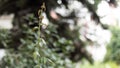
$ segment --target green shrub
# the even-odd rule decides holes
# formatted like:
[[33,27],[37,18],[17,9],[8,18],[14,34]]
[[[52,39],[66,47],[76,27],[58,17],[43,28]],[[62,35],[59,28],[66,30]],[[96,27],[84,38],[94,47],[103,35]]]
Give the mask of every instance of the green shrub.
[[[72,44],[71,41],[67,40],[64,38],[60,38],[57,34],[53,33],[51,33],[55,31],[53,26],[51,27],[47,27],[49,28],[43,31],[45,33],[41,33],[42,31],[41,27],[41,23],[42,19],[40,14],[40,19],[38,25],[38,29],[34,31],[33,28],[29,28],[26,24],[22,24],[22,28],[20,29],[22,29],[21,34],[22,32],[24,36],[23,37],[19,37],[19,36],[14,39],[18,38],[19,44],[19,46],[18,47],[18,43],[13,39],[12,34],[14,35],[15,34],[11,31],[7,30],[1,30],[0,35],[0,42],[1,40],[0,44],[5,46],[6,47],[8,48],[6,50],[7,54],[2,60],[0,63],[0,67],[3,68],[73,68],[72,65],[73,67],[72,61],[70,61],[68,57],[62,57],[68,54],[72,49],[71,49],[72,47],[67,45],[71,45]],[[57,49],[60,50],[61,48],[63,54],[57,54]],[[50,41],[54,46],[56,48],[51,48],[50,45]],[[16,48],[10,48],[11,45],[15,44]],[[58,40],[54,41],[53,40],[54,36],[58,38]],[[32,15],[31,19],[35,19],[34,15],[33,17]],[[11,43],[12,43],[14,44],[10,44]],[[34,23],[33,21],[32,23]]]

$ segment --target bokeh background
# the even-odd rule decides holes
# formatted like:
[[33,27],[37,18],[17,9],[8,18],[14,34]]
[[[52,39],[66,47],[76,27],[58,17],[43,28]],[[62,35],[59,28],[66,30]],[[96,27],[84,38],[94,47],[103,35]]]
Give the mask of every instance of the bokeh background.
[[0,68],[120,68],[120,0],[0,0]]

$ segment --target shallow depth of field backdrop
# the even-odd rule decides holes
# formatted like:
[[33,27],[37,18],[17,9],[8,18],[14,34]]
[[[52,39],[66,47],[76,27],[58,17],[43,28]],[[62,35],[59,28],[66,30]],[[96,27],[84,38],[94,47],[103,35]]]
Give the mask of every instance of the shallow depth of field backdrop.
[[120,0],[0,0],[0,68],[120,68],[120,14]]

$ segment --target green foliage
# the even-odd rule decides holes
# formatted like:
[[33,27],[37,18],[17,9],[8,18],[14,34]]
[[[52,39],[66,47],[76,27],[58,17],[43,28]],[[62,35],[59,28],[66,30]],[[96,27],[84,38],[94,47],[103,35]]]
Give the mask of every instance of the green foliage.
[[[62,59],[60,55],[57,54],[54,50],[55,49],[50,49],[47,44],[45,40],[42,39],[44,38],[42,38],[38,40],[39,37],[38,36],[36,32],[35,32],[31,29],[25,26],[23,30],[23,31],[26,35],[26,37],[20,39],[21,43],[22,43],[18,48],[18,50],[10,49],[12,48],[7,49],[7,56],[6,56],[2,59],[1,64],[0,63],[1,68],[8,68],[6,67],[11,68],[35,68],[33,67],[38,68],[38,67],[41,68],[39,67],[44,68],[67,68],[65,67],[70,68],[70,67],[72,68],[72,62],[67,58]],[[59,43],[55,43],[59,46],[59,45],[64,43],[65,41],[65,45],[66,44],[70,43],[66,40],[62,38],[60,38]],[[6,34],[8,33],[3,34],[7,37],[10,37]],[[3,31],[2,33],[1,31],[0,36],[2,36]],[[69,50],[69,47],[65,50],[67,51],[67,49]],[[6,41],[6,38],[5,40],[3,39],[1,40]],[[50,33],[49,35],[51,35]]]
[[50,24],[47,28],[44,33],[45,37],[45,41],[46,40],[49,47],[56,52],[60,54],[63,58],[68,57],[70,57],[70,53],[73,52],[75,47],[73,45],[73,41],[65,38],[66,37],[61,37],[59,36],[57,31],[56,28],[57,28],[54,24]]
[[120,28],[116,27],[115,27],[111,29],[112,33],[112,36],[111,41],[108,46],[108,52],[106,56],[106,60],[108,61],[109,60],[114,61],[119,64],[120,64]]
[[84,61],[84,63],[79,64],[79,67],[82,68],[120,68],[117,64],[116,66],[116,63],[112,62],[101,63],[99,62],[95,62],[94,65],[89,64],[88,62]]
[[[7,54],[2,60],[0,63],[0,67],[3,68],[74,68],[71,66],[73,66],[72,62],[69,58],[69,56],[70,52],[74,50],[74,46],[71,44],[73,44],[71,40],[67,40],[66,38],[62,37],[59,36],[56,29],[57,29],[55,25],[51,24],[46,28],[48,29],[43,30],[41,26],[42,19],[41,15],[42,11],[40,10],[39,9],[40,14],[39,19],[39,21],[35,17],[35,16],[30,14],[24,18],[28,20],[32,23],[39,22],[37,26],[35,27],[39,27],[36,29],[28,27],[28,24],[23,23],[21,28],[20,29],[22,34],[23,32],[24,36],[25,37],[18,37],[18,39],[20,42],[19,46],[17,46],[17,42],[16,42],[12,39],[14,35],[14,32],[11,31],[13,30],[1,30],[0,35],[0,41],[2,41],[5,43],[0,42],[3,45],[9,49],[7,49]],[[9,48],[14,44],[17,48],[17,50],[13,48]],[[61,52],[58,55],[58,53],[60,50]],[[13,44],[9,44],[12,43],[14,43]],[[9,42],[7,41],[10,40]],[[12,29],[14,30],[14,28]],[[73,46],[70,46],[71,45]]]
[[0,30],[0,45],[2,45],[6,47],[7,47],[7,43],[11,42],[10,37],[11,39],[10,32],[11,31],[6,30],[2,29],[4,30]]
[[[73,68],[72,65],[73,67],[72,61],[70,61],[68,57],[63,57],[63,55],[61,54],[57,54],[57,49],[60,50],[61,48],[64,54],[65,52],[64,56],[69,53],[70,50],[72,50],[70,46],[65,46],[71,44],[71,41],[64,39],[66,38],[61,38],[56,34],[55,34],[51,32],[56,31],[53,26],[48,28],[49,29],[47,29],[42,33],[41,29],[42,15],[41,17],[42,10],[39,10],[40,13],[37,14],[41,15],[39,17],[38,29],[34,31],[33,29],[29,28],[26,24],[22,24],[22,34],[23,32],[25,36],[19,38],[20,42],[20,46],[17,46],[17,50],[13,48],[9,48],[5,50],[7,50],[7,54],[2,60],[0,63],[0,67],[3,68]],[[8,41],[6,40],[11,40],[10,42],[10,43],[13,42],[17,45],[17,43],[12,40],[10,35],[13,34],[11,31],[7,31],[1,30],[0,37],[1,37],[0,40],[4,42],[3,45],[5,45],[5,43],[8,47],[9,45],[10,44],[6,42]],[[57,41],[53,41],[53,36],[59,37]],[[50,43],[51,41],[52,45],[53,43],[55,48],[50,48]],[[31,17],[29,18],[36,18],[33,16]],[[43,39],[44,38],[45,38],[45,40]],[[10,45],[12,45],[11,43]],[[42,37],[43,36],[43,38]]]

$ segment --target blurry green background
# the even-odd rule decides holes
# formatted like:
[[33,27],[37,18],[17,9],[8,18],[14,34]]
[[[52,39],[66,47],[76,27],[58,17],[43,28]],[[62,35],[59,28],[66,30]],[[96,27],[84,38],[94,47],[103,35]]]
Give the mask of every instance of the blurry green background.
[[118,0],[33,0],[0,0],[0,68],[120,68],[120,42],[119,44],[120,38],[120,12],[119,14],[120,8],[120,1]]

